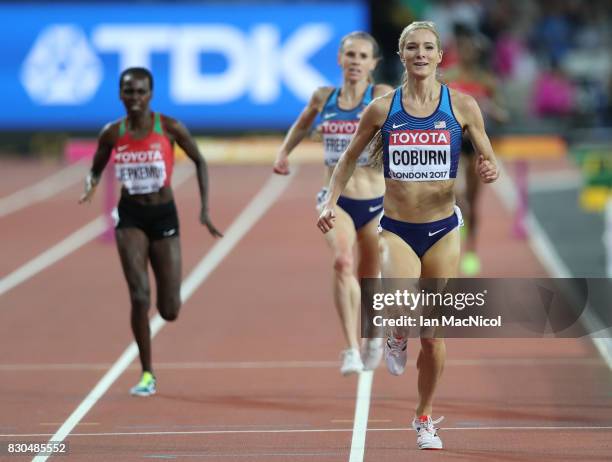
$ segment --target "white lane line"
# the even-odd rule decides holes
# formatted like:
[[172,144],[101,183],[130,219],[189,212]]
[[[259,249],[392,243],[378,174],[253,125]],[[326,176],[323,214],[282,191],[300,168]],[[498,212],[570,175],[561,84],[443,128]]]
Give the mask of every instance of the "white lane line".
[[[368,419],[368,423],[390,423],[393,421],[390,419]],[[354,419],[331,419],[330,422],[333,423],[354,423]]]
[[[155,363],[156,370],[207,370],[248,369],[312,369],[321,368],[325,369],[336,368],[340,365],[337,361],[259,361],[239,362],[211,361],[207,362],[164,363],[166,362]],[[583,358],[495,358],[473,359],[454,359],[445,361],[445,367],[522,367],[545,366],[568,367],[574,368],[579,366],[592,367],[606,367],[599,357]],[[21,372],[54,371],[62,372],[69,371],[90,371],[107,370],[113,365],[109,363],[33,363],[31,364],[0,364],[0,372]],[[140,366],[135,364],[128,368],[138,370]]]
[[[203,430],[181,431],[159,431],[137,432],[89,432],[71,433],[69,437],[115,437],[172,436],[207,435],[242,434],[266,434],[321,433],[344,433],[353,432],[353,428],[323,428],[321,429],[271,429],[249,430]],[[575,426],[488,426],[442,427],[443,432],[452,431],[608,431],[612,430],[612,426],[599,426],[577,425]],[[53,435],[49,433],[31,433],[23,434],[15,433],[13,434],[0,434],[0,438],[8,438],[20,439],[27,438],[47,438]],[[387,432],[406,431],[413,432],[413,428],[403,427],[394,428],[368,428],[367,432]],[[54,441],[52,436],[49,441]]]
[[286,460],[290,460],[296,457],[329,457],[342,455],[344,451],[341,450],[334,452],[264,452],[222,453],[217,452],[207,453],[180,453],[158,454],[143,455],[142,458],[153,459],[159,459],[198,458],[244,458],[250,458],[277,457],[291,458]]
[[[186,302],[196,290],[219,264],[233,249],[244,236],[266,212],[282,194],[296,174],[297,170],[291,176],[285,177],[273,175],[227,230],[223,238],[218,241],[183,282],[181,290],[182,301]],[[120,357],[50,439],[49,441],[63,441],[66,437],[127,368],[136,357],[138,352],[136,344],[132,342]],[[165,321],[157,314],[151,321],[151,339],[165,326]],[[47,460],[48,456],[39,454],[32,460],[36,462],[42,462]]]
[[[339,367],[338,361],[289,361],[239,362],[212,361],[208,362],[182,363],[155,363],[156,370],[180,370],[187,369],[191,370],[210,369],[284,369],[311,368],[335,368]],[[76,370],[80,371],[107,370],[113,364],[105,363],[44,363],[42,364],[0,364],[0,371],[9,371],[13,372],[24,371],[61,371]],[[137,370],[140,366],[134,365],[129,367]]]
[[364,457],[366,435],[370,403],[371,391],[374,373],[373,371],[364,371],[359,376],[353,426],[353,430],[349,462],[362,462]]
[[76,163],[61,170],[35,184],[15,192],[7,196],[0,198],[0,218],[33,204],[42,201],[71,186],[84,178],[87,168],[84,163]]
[[[0,296],[42,271],[99,236],[107,229],[107,217],[104,215],[99,215],[98,217],[82,227],[55,245],[23,265],[0,280]],[[184,168],[177,172],[175,186],[177,187],[183,183],[190,177],[193,172]]]
[[[549,237],[534,214],[528,210],[525,222],[530,247],[550,275],[555,278],[572,278],[572,274],[559,255]],[[593,333],[589,337],[608,367],[612,371],[612,338],[606,337],[597,337],[596,332],[602,330],[603,324],[593,312],[587,307],[581,318],[587,330]],[[514,210],[518,200],[518,193],[513,183],[509,178],[507,171],[500,164],[500,179],[492,184],[493,188],[499,198],[507,209]]]
[[0,295],[3,294],[47,268],[92,240],[105,231],[107,227],[107,219],[103,216],[98,217],[67,237],[60,242],[34,258],[0,280]]

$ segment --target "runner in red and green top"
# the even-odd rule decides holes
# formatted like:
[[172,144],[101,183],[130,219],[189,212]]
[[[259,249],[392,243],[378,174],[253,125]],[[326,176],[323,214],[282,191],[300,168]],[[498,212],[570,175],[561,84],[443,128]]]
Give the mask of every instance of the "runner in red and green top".
[[152,97],[153,76],[146,68],[129,68],[122,72],[120,79],[120,96],[127,113],[126,117],[107,124],[100,133],[92,167],[85,181],[85,191],[78,202],[89,202],[94,194],[101,175],[109,160],[113,159],[116,177],[122,185],[121,196],[116,212],[115,236],[124,274],[128,285],[131,304],[131,326],[139,351],[142,370],[141,381],[130,390],[132,395],[147,396],[156,393],[156,381],[152,365],[149,321],[150,293],[148,266],[150,261],[154,273],[157,287],[157,307],[161,317],[167,321],[176,321],[180,309],[181,259],[178,218],[171,187],[171,181],[174,159],[173,147],[176,142],[195,164],[201,201],[200,221],[214,237],[222,236],[210,220],[208,209],[208,179],[206,163],[190,133],[181,122],[150,110],[149,104]]

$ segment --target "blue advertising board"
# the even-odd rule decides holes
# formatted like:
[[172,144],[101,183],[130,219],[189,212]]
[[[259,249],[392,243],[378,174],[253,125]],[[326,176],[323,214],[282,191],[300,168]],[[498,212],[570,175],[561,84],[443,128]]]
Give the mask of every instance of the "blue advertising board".
[[118,98],[118,76],[125,67],[144,66],[152,70],[155,80],[152,108],[177,118],[193,129],[227,130],[284,129],[292,122],[317,86],[339,84],[341,75],[337,63],[338,44],[342,36],[352,31],[368,29],[367,7],[360,2],[278,3],[263,2],[228,4],[166,3],[142,4],[27,3],[1,4],[3,57],[0,63],[0,98],[3,104],[0,120],[2,130],[43,129],[97,130],[106,122],[121,116],[124,110]]

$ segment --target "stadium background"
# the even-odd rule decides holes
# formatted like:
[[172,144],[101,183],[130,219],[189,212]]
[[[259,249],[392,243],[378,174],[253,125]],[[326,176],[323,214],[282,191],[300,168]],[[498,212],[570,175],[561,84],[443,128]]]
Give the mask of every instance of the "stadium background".
[[[452,28],[459,23],[475,32],[484,51],[484,63],[497,77],[501,103],[509,111],[509,121],[502,125],[486,122],[498,152],[511,168],[518,166],[520,184],[529,181],[531,210],[540,218],[573,276],[603,276],[612,272],[612,265],[606,262],[605,218],[603,212],[611,183],[610,164],[610,129],[612,122],[612,66],[609,52],[611,12],[610,4],[603,0],[586,3],[576,0],[507,2],[494,0],[452,1],[391,0],[382,2],[222,2],[107,2],[101,3],[63,2],[60,7],[46,2],[2,3],[0,7],[7,26],[1,32],[4,43],[9,43],[0,66],[0,92],[5,109],[0,115],[0,148],[2,155],[54,159],[58,162],[72,161],[91,151],[91,144],[74,143],[74,138],[93,140],[103,124],[120,116],[123,110],[117,96],[117,75],[128,65],[150,66],[156,79],[153,108],[182,120],[199,138],[202,150],[210,161],[270,162],[281,137],[317,85],[340,83],[335,57],[339,39],[350,30],[367,29],[379,40],[383,57],[376,74],[377,80],[398,85],[402,67],[395,54],[400,31],[410,21],[424,19],[436,21],[446,52],[440,75],[457,60]],[[307,144],[296,157],[318,161],[317,145]],[[525,177],[528,163],[551,175]],[[563,172],[554,174],[555,166],[566,161]]]

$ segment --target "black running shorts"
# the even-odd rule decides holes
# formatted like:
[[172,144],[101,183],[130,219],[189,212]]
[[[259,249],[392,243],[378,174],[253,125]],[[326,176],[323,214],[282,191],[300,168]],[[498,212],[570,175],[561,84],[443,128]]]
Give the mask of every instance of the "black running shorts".
[[140,229],[147,235],[150,240],[155,240],[179,236],[179,224],[177,212],[174,200],[163,204],[144,205],[125,197],[121,198],[117,208],[118,214],[118,220],[116,225],[116,229],[127,228],[136,228]]

